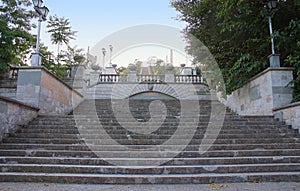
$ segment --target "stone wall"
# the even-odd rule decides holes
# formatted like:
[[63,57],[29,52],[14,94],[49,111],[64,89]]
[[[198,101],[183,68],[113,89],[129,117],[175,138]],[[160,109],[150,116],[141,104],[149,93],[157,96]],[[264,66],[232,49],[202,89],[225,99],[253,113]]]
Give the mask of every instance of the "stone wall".
[[297,102],[283,107],[277,108],[274,109],[274,114],[275,118],[279,119],[279,120],[284,122],[288,125],[290,125],[295,129],[297,129],[300,133],[300,102]]
[[122,83],[118,84],[108,83],[106,84],[99,84],[88,88],[86,92],[86,99],[124,99],[140,93],[151,92],[156,92],[164,94],[175,98],[181,100],[209,100],[213,99],[209,92],[208,87],[204,84],[149,84],[143,83],[139,84],[135,83]]
[[0,141],[10,133],[13,133],[18,130],[21,126],[25,125],[30,121],[35,118],[38,114],[38,108],[24,104],[20,102],[10,99],[2,97],[0,97]]
[[19,69],[17,87],[17,100],[34,106],[40,108],[39,114],[51,114],[55,115],[60,114],[66,114],[72,111],[73,107],[75,107],[82,101],[83,97],[80,93],[74,90],[68,85],[59,79],[43,67],[20,67]]
[[268,69],[249,80],[249,82],[239,89],[230,94],[224,102],[229,108],[240,115],[273,115],[273,110],[274,108],[283,106],[291,103],[293,97],[292,94],[292,87],[288,85],[293,79],[293,68],[268,68]]

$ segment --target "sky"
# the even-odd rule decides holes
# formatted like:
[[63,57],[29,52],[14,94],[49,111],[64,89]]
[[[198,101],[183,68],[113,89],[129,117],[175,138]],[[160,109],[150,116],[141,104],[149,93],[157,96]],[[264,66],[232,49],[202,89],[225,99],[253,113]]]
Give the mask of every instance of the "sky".
[[[77,45],[78,48],[82,48],[87,51],[89,46],[91,50],[99,41],[116,32],[133,26],[149,24],[157,24],[171,26],[181,30],[186,26],[183,22],[176,20],[178,13],[174,8],[170,6],[170,0],[44,0],[44,5],[50,9],[49,15],[56,15],[59,17],[64,17],[69,19],[73,30],[78,31],[77,34],[76,40],[71,41],[71,45],[73,46]],[[145,61],[146,57],[155,56],[165,60],[169,50],[163,50],[158,48],[156,54],[153,50],[147,55],[142,53],[139,46],[139,48],[132,48],[131,51],[127,51],[128,55],[132,55],[134,51],[139,52],[141,58],[137,58]],[[50,35],[47,31],[45,22],[43,22],[41,32],[41,41],[47,46],[56,54],[57,46],[51,44]],[[128,56],[128,60],[126,60],[125,52],[123,53],[118,53],[119,57],[112,58],[118,62],[127,63],[134,58],[132,56]],[[175,59],[176,64],[179,64],[186,61],[184,56],[180,59]],[[112,46],[118,46],[116,43]],[[101,56],[99,52],[98,57]],[[101,62],[99,58],[98,62]]]

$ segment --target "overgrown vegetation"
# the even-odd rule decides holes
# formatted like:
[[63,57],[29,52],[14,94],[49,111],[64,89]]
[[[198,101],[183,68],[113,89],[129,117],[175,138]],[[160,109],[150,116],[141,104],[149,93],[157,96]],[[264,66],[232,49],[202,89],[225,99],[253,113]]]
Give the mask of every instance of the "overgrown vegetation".
[[[227,94],[228,94],[244,85],[250,78],[269,67],[269,62],[267,57],[271,54],[270,39],[268,20],[269,12],[266,6],[267,0],[172,0],[171,4],[180,14],[177,18],[186,22],[187,26],[185,32],[191,34],[204,43],[216,59],[222,72],[225,82]],[[300,1],[296,0],[280,0],[278,10],[273,18],[273,24],[276,52],[281,54],[281,66],[286,67],[295,67],[294,94],[294,101],[300,101],[300,5]],[[187,49],[191,55],[193,55],[196,60],[200,57],[193,51],[193,47],[191,43]]]

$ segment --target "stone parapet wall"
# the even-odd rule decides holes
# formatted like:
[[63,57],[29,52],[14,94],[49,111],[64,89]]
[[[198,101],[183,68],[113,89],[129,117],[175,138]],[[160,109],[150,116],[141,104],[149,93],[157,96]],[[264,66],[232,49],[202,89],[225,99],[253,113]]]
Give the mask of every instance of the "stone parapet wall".
[[292,87],[288,85],[293,79],[293,68],[268,68],[268,69],[259,74],[251,79],[241,88],[233,92],[231,95],[227,96],[227,100],[224,101],[224,104],[232,110],[240,115],[273,115],[273,110],[274,108],[283,106],[291,103],[293,97],[292,93]]
[[2,97],[0,97],[0,141],[9,134],[12,133],[16,132],[21,126],[25,125],[30,121],[35,118],[38,114],[39,108],[24,104],[15,100],[10,99]]
[[213,99],[206,84],[153,84],[139,83],[141,84],[133,83],[125,83],[119,84],[115,84],[99,84],[95,86],[88,88],[86,92],[86,99],[125,99],[130,97],[141,93],[152,92],[156,92],[164,94],[175,98],[181,100],[209,100]]
[[293,129],[297,129],[300,133],[300,102],[298,102],[296,103],[290,104],[286,106],[274,109],[274,114],[275,118],[279,119],[279,120],[284,122],[288,125],[291,125]]
[[18,75],[17,92],[17,100],[34,106],[40,108],[39,114],[55,115],[60,114],[66,114],[72,111],[74,106],[75,107],[85,98],[81,94],[59,79],[43,67],[20,67]]

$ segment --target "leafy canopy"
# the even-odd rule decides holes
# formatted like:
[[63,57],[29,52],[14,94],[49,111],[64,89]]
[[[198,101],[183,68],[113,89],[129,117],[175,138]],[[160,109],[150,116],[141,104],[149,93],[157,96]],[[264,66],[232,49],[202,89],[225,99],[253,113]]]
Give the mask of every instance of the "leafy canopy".
[[8,64],[19,65],[25,65],[27,56],[30,52],[30,49],[34,43],[34,38],[30,31],[32,27],[30,20],[35,16],[32,11],[27,10],[27,7],[31,5],[30,0],[1,0],[0,9],[0,71],[4,71],[8,69]]
[[[185,34],[191,34],[205,44],[218,63],[224,78],[227,92],[228,94],[244,85],[250,78],[269,67],[268,55],[271,54],[269,27],[268,22],[269,11],[266,7],[267,0],[176,0],[172,0],[171,5],[180,13],[178,19],[187,23]],[[278,10],[273,18],[273,26],[276,49],[276,52],[281,54],[281,65],[295,67],[295,78],[294,83],[295,101],[300,99],[300,68],[299,64],[300,60],[299,54],[300,34],[300,2],[297,0],[280,0]],[[187,48],[188,52],[195,58],[195,61],[201,61],[199,51],[195,51],[197,48],[189,38],[190,35],[185,35],[189,44]]]

